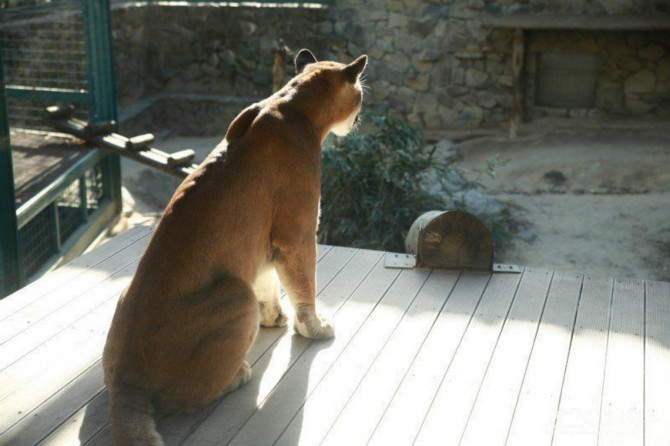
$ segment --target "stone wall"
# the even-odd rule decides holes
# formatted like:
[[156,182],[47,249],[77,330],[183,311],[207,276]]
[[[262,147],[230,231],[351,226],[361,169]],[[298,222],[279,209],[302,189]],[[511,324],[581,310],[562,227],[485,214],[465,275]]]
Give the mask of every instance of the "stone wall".
[[[533,116],[548,114],[559,116],[581,117],[591,115],[599,116],[603,113],[621,115],[651,115],[670,116],[670,33],[653,33],[631,32],[620,33],[604,32],[533,32],[529,37],[526,77],[525,102],[527,114]],[[543,52],[572,52],[598,54],[598,70],[594,109],[580,109],[546,108],[534,106],[536,65],[537,55]]]
[[[371,57],[366,81],[372,90],[365,107],[405,119],[429,129],[464,126],[494,125],[507,122],[511,105],[511,31],[485,29],[480,20],[483,14],[544,13],[603,14],[670,14],[670,4],[664,0],[336,0],[330,8],[272,8],[234,7],[209,4],[202,6],[118,5],[114,8],[113,21],[119,95],[123,104],[160,92],[183,92],[240,96],[265,96],[270,94],[274,44],[281,37],[292,51],[304,47],[312,49],[318,58],[347,61],[365,52]],[[602,53],[597,108],[601,113],[632,114],[664,114],[670,108],[657,100],[670,94],[667,66],[670,53],[670,33],[562,33],[539,33],[529,46],[529,57],[540,51],[567,50],[587,50]],[[528,112],[536,115],[547,111],[530,106]],[[586,112],[556,111],[581,116]],[[531,62],[526,77],[532,79],[533,74]]]

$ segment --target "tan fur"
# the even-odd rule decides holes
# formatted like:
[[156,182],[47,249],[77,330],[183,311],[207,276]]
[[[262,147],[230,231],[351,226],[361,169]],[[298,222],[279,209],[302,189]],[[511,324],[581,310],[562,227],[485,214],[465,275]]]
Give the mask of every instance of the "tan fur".
[[320,192],[320,148],[326,136],[337,124],[351,126],[361,106],[362,95],[358,78],[366,63],[365,55],[348,65],[310,60],[311,53],[302,51],[296,60],[299,74],[275,95],[246,109],[232,122],[223,141],[193,174],[186,178],[172,197],[130,284],[119,300],[103,353],[105,381],[111,397],[111,428],[118,445],[163,444],[150,413],[154,406],[167,411],[191,411],[249,381],[252,371],[243,358],[255,339],[260,322],[268,327],[287,323],[279,305],[277,276],[287,291],[296,313],[295,329],[303,336],[321,338],[334,336],[332,326],[315,312],[316,233]]

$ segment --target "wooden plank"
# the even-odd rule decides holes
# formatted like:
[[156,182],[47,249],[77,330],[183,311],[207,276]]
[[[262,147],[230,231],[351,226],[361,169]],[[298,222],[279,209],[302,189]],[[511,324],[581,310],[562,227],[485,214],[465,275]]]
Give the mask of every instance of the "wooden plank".
[[461,443],[465,445],[493,445],[504,444],[526,368],[533,346],[548,293],[553,274],[550,270],[536,269],[526,269],[513,304],[504,326],[487,372],[469,418]]
[[460,439],[497,342],[506,317],[510,309],[520,281],[520,274],[493,274],[489,282],[472,321],[469,326],[453,359],[443,378],[442,382],[416,439],[415,444],[439,444],[444,445],[457,444]]
[[[316,407],[304,407],[312,412],[303,419],[302,433],[292,425],[283,435],[279,444],[294,444],[299,437],[300,444],[350,444],[363,443],[369,438],[404,376],[454,288],[458,275],[441,271],[433,271],[429,279],[372,365],[348,402],[350,392],[340,392],[338,378],[333,376],[331,392],[327,392]],[[322,432],[313,428],[323,422],[325,428]],[[337,418],[328,416],[321,418],[322,413],[333,413]],[[337,416],[342,406],[346,403],[344,410]]]
[[[166,444],[181,444],[186,436],[195,430],[197,434],[218,436],[217,434],[232,436],[257,407],[257,401],[261,401],[269,394],[288,368],[299,359],[311,341],[288,332],[284,332],[280,339],[253,365],[254,377],[247,385],[207,407],[192,414],[180,415],[168,418],[159,422],[159,430],[163,436]],[[347,301],[352,290],[358,287],[364,279],[368,283],[371,275],[380,268],[382,256],[380,252],[361,250],[354,257],[325,288],[319,297],[318,304],[325,314],[336,313],[343,304],[353,305]],[[112,440],[107,426],[91,440],[96,444],[108,444]],[[333,248],[333,255],[340,255],[342,248]],[[336,326],[337,334],[341,336],[342,327]],[[323,346],[326,342],[318,342],[315,344]]]
[[586,276],[584,279],[575,328],[562,391],[553,439],[553,445],[577,446],[597,444],[606,354],[613,283],[611,278]]
[[4,384],[0,389],[0,406],[7,399],[13,401],[18,397],[13,394],[26,386],[34,387],[33,380],[56,375],[58,370],[68,370],[73,373],[77,371],[75,364],[79,364],[83,361],[88,361],[87,366],[100,357],[101,350],[111,317],[110,313],[114,311],[116,299],[111,300],[75,323],[34,350],[30,354],[23,357],[4,370],[0,372],[0,381]]
[[[109,396],[100,380],[97,384],[97,393],[90,401],[82,400],[85,404],[70,416],[59,413],[60,417],[52,427],[52,431],[42,433],[48,436],[41,441],[45,444],[73,444],[84,443],[108,425],[109,414],[108,409]],[[321,262],[324,256],[330,252],[333,247],[321,245],[318,247],[319,275],[319,290],[323,289],[352,257],[358,250],[350,249],[341,249],[327,261]],[[258,337],[268,339],[273,336],[275,340],[285,332],[287,328],[279,328],[275,329],[262,329]],[[255,354],[253,348],[246,357],[252,365],[265,350],[257,350]],[[95,349],[96,359],[101,356],[101,347]],[[93,367],[101,367],[100,363]],[[25,433],[19,438],[24,438]],[[103,325],[107,327],[108,323]]]
[[[338,294],[340,289],[345,286],[345,276],[349,275],[352,282],[348,286],[356,286],[373,267],[378,260],[377,256],[371,251],[360,251],[355,249],[338,247],[331,250],[317,265],[317,305],[321,308],[326,308],[331,304],[335,306],[330,309],[337,312],[336,300],[341,303],[342,294]],[[292,330],[294,314],[292,308],[285,308],[289,320],[286,328],[261,330],[254,344],[247,355],[247,360],[252,366],[255,376],[260,368],[268,368],[268,361],[275,355],[274,366],[278,364],[276,353],[291,347],[289,340],[296,336]],[[192,414],[181,414],[165,419],[158,423],[159,430],[167,444],[180,444],[188,434],[203,422],[225,399],[214,402],[209,406]]]
[[[439,288],[448,293],[458,278],[457,274],[444,275],[441,280],[437,278],[426,283],[429,272],[416,270],[406,270],[401,273],[372,314],[365,322],[353,339],[337,359],[320,382],[310,376],[310,382],[306,394],[306,401],[286,409],[278,404],[272,408],[285,413],[257,412],[239,433],[235,440],[236,444],[273,444],[283,432],[278,444],[319,444],[356,387],[387,341],[390,335],[398,330],[407,317],[413,318],[418,310],[429,311],[435,304],[439,309],[446,295],[442,295],[442,302],[427,302],[425,288]],[[272,424],[271,428],[255,429],[276,416],[277,422]],[[435,314],[425,314],[429,319],[434,319]]]
[[62,423],[54,429],[44,438],[40,440],[39,445],[51,445],[55,446],[66,445],[79,445],[84,444],[98,432],[100,428],[108,423],[109,417],[109,395],[106,389],[102,389],[89,401],[72,415],[66,418],[62,419]]
[[[114,312],[120,290],[116,290],[114,296],[85,317],[71,325],[64,331],[47,342],[44,347],[59,352],[60,359],[49,367],[43,370],[31,379],[20,384],[10,397],[0,401],[0,434],[14,425],[20,420],[29,416],[31,412],[52,395],[79,375],[81,371],[91,366],[100,359],[110,321]],[[83,337],[88,340],[84,343],[77,345],[77,341]],[[127,271],[129,280],[133,271]],[[15,386],[14,382],[8,385]],[[69,413],[63,412],[66,417]]]
[[4,326],[4,320],[13,315],[18,311],[57,289],[74,281],[83,274],[88,274],[93,270],[104,269],[108,268],[106,262],[115,261],[115,257],[124,256],[124,251],[136,243],[148,243],[148,236],[152,233],[153,228],[140,226],[133,228],[111,239],[102,246],[47,274],[38,280],[26,286],[0,301],[0,326]]
[[612,300],[611,319],[603,391],[599,439],[598,444],[610,446],[643,444],[644,439],[644,281],[618,278],[614,282],[614,288]]
[[[256,365],[256,378],[243,388],[226,397],[213,413],[188,437],[187,444],[196,444],[209,441],[224,443],[231,441],[235,435],[257,411],[264,412],[277,405],[284,407],[288,410],[303,403],[310,382],[318,382],[339,354],[352,338],[398,275],[399,271],[384,268],[381,252],[370,252],[376,263],[373,270],[367,275],[368,268],[357,267],[358,271],[343,272],[333,283],[333,294],[321,299],[322,307],[333,310],[338,310],[333,319],[336,329],[336,337],[330,342],[311,342],[299,336],[283,337],[270,355],[265,355]],[[365,272],[364,279],[361,283],[360,268]]]
[[411,444],[416,436],[443,377],[457,349],[478,305],[491,275],[464,272],[441,311],[412,364],[394,395],[389,395],[392,399],[370,440],[370,445]]
[[[400,332],[407,333],[404,328],[409,320],[424,319],[429,327],[438,311],[431,312],[435,306],[439,309],[458,278],[458,274],[432,274],[427,283],[428,271],[404,270],[382,301],[323,379],[309,395],[303,407],[291,418],[283,418],[289,422],[276,444],[321,444],[329,428],[347,402],[382,349],[386,350]],[[276,430],[258,439],[260,443],[276,441],[279,436]]]
[[580,293],[582,278],[581,274],[556,272],[554,276],[524,379],[518,399],[515,412],[512,420],[507,445],[541,445],[550,444],[557,412],[560,395]]
[[45,399],[43,403],[24,417],[10,429],[6,432],[0,435],[0,443],[4,444],[25,445],[37,444],[41,439],[53,429],[55,425],[68,415],[74,412],[95,393],[103,379],[102,368],[99,361],[95,365],[83,370],[81,374],[62,388],[58,388],[56,392]]
[[523,64],[525,47],[524,30],[515,28],[512,46],[512,76],[513,80],[512,91],[512,103],[510,121],[509,138],[512,139],[516,138],[519,128],[522,116],[521,95],[521,76]]
[[646,315],[645,370],[645,445],[665,445],[670,444],[670,429],[668,425],[670,418],[670,283],[646,281]]
[[26,330],[36,330],[41,329],[40,322],[79,297],[86,298],[98,284],[102,283],[119,271],[138,260],[145,250],[145,245],[144,241],[148,241],[148,236],[131,245],[113,257],[101,263],[84,275],[79,276],[66,286],[61,287],[54,291],[45,295],[41,298],[23,308],[4,320],[0,326],[0,346],[7,343]]
[[75,322],[84,317],[112,299],[116,299],[128,283],[138,265],[136,261],[119,270],[106,280],[66,304],[28,329],[21,332],[10,341],[0,345],[0,372],[24,356],[28,355],[46,341],[62,332]]
[[610,14],[596,15],[591,14],[585,15],[530,14],[513,14],[509,15],[482,15],[481,22],[483,27],[517,28],[535,30],[541,29],[546,30],[593,30],[626,31],[638,30],[643,31],[666,31],[670,29],[670,18],[662,15],[634,15]]

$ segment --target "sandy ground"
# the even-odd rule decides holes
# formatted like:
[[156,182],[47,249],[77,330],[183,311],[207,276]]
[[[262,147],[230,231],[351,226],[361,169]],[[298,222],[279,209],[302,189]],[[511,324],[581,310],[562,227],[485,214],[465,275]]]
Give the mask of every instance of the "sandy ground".
[[[487,136],[456,143],[463,157],[461,165],[467,168],[483,167],[486,159],[498,153],[508,161],[498,167],[496,180],[484,179],[488,193],[521,207],[523,217],[530,222],[534,240],[515,239],[505,252],[497,253],[496,261],[564,270],[578,270],[588,273],[665,280],[670,280],[670,130],[670,122],[633,121],[561,120],[539,120],[523,127],[519,138],[510,142],[503,131]],[[128,191],[126,202],[129,218],[122,226],[154,223],[178,182],[163,174],[145,169],[133,161],[123,160],[124,184]],[[169,152],[190,148],[195,149],[197,160],[202,160],[219,141],[220,137],[165,137],[157,139],[156,147]],[[555,171],[546,178],[545,173]]]
[[544,120],[525,127],[520,138],[512,141],[501,135],[462,142],[458,144],[462,157],[461,166],[474,168],[483,165],[486,159],[498,153],[508,162],[498,167],[496,179],[484,179],[489,194],[522,207],[536,237],[534,241],[515,240],[507,251],[499,254],[498,261],[565,270],[579,270],[589,273],[664,280],[670,280],[670,130],[670,122],[593,121],[588,122]]

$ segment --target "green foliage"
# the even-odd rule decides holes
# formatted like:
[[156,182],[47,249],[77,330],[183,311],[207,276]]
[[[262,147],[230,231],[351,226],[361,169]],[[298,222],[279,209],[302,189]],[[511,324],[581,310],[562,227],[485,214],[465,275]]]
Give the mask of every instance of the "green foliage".
[[[442,209],[467,209],[462,198],[455,199],[454,191],[462,192],[479,187],[478,180],[468,181],[460,170],[451,163],[437,158],[434,148],[426,147],[423,137],[419,131],[399,121],[382,117],[371,117],[375,130],[366,134],[356,134],[337,139],[329,137],[324,148],[322,163],[322,178],[321,219],[319,237],[321,243],[378,249],[400,252],[404,251],[404,239],[413,221],[424,212]],[[495,218],[496,222],[484,220],[491,228],[504,235],[509,234],[505,227],[510,215],[508,211]],[[486,174],[493,175],[496,160],[491,160],[479,175]],[[507,237],[498,237],[497,245]]]

